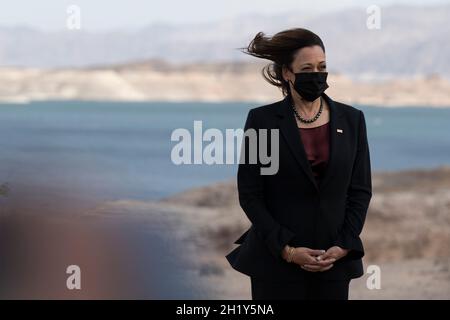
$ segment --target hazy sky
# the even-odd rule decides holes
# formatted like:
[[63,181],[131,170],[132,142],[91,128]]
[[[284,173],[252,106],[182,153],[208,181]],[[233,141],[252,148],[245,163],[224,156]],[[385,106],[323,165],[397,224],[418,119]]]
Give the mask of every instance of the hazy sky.
[[154,23],[166,22],[171,23],[186,23],[210,21],[252,13],[268,14],[273,13],[281,13],[292,10],[308,10],[312,12],[320,12],[341,9],[354,6],[365,6],[376,4],[381,6],[393,4],[428,5],[438,3],[450,3],[450,0],[318,0],[314,1],[294,0],[164,0],[160,1],[152,0],[41,0],[34,1],[25,0],[0,0],[0,26],[13,26],[24,25],[49,30],[61,29],[65,27],[67,15],[66,10],[69,5],[74,4],[79,6],[81,10],[82,27],[86,30],[98,30],[128,28],[137,28]]

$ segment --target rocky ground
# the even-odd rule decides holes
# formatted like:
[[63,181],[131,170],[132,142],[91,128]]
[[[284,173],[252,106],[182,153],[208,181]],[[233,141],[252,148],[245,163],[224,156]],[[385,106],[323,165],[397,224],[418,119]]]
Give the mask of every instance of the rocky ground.
[[[369,290],[366,285],[368,274],[352,282],[350,299],[450,299],[450,167],[443,167],[432,170],[414,170],[398,172],[375,173],[373,177],[373,196],[362,237],[366,247],[365,266],[376,265],[381,268],[381,289]],[[230,267],[224,256],[234,247],[233,242],[250,224],[237,202],[236,186],[234,180],[187,191],[166,199],[155,202],[124,200],[106,203],[87,214],[129,216],[149,223],[149,228],[161,227],[170,228],[171,236],[192,259],[187,265],[196,283],[208,289],[208,297],[220,299],[250,299],[250,290],[248,277],[237,272]],[[162,225],[156,221],[165,221]]]

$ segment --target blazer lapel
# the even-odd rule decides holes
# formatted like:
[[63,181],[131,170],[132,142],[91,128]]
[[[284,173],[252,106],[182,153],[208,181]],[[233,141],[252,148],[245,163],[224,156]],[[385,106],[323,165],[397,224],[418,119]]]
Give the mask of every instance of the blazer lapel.
[[327,102],[330,107],[330,147],[329,160],[323,176],[320,182],[319,188],[322,190],[331,179],[338,168],[336,168],[337,161],[339,156],[339,152],[342,148],[341,145],[345,134],[349,134],[343,131],[344,124],[342,121],[342,114],[339,109],[336,105],[334,101],[325,94],[323,94],[323,97]]
[[328,96],[324,94],[323,97],[328,103],[330,107],[330,158],[324,176],[319,185],[317,183],[312,171],[303,143],[301,139],[299,130],[295,119],[292,110],[291,100],[289,95],[284,98],[281,102],[281,105],[277,113],[279,117],[278,127],[282,135],[285,139],[294,157],[311,182],[318,191],[326,185],[333,175],[336,159],[336,154],[339,148],[339,139],[336,138],[337,131],[340,115],[339,111],[335,104]]

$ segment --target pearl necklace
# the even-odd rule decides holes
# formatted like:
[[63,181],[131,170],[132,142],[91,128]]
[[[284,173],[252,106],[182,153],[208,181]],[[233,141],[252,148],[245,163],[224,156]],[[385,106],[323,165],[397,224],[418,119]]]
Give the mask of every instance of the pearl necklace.
[[320,116],[323,110],[323,104],[322,97],[320,97],[320,106],[319,110],[316,115],[312,118],[310,119],[306,119],[299,115],[297,111],[296,110],[295,105],[293,102],[292,107],[293,111],[296,117],[300,122],[305,123],[311,123],[317,120]]

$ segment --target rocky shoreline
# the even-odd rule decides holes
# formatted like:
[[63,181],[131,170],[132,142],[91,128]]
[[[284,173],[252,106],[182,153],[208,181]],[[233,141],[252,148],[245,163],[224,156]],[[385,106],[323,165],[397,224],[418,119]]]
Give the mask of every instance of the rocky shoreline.
[[[378,265],[382,271],[381,290],[370,290],[366,288],[367,275],[353,281],[350,297],[354,299],[450,299],[450,166],[427,170],[413,170],[394,172],[376,172],[373,177],[373,188],[374,192],[362,237],[366,248],[365,267],[372,264]],[[220,299],[250,299],[250,291],[248,277],[237,272],[230,267],[224,256],[234,247],[233,242],[250,224],[238,204],[235,181],[233,180],[190,190],[159,201],[147,201],[124,200],[109,202],[89,213],[102,216],[127,215],[144,221],[165,219],[167,225],[178,226],[171,229],[171,237],[176,241],[193,257],[190,271],[197,281],[210,289],[210,297]]]

